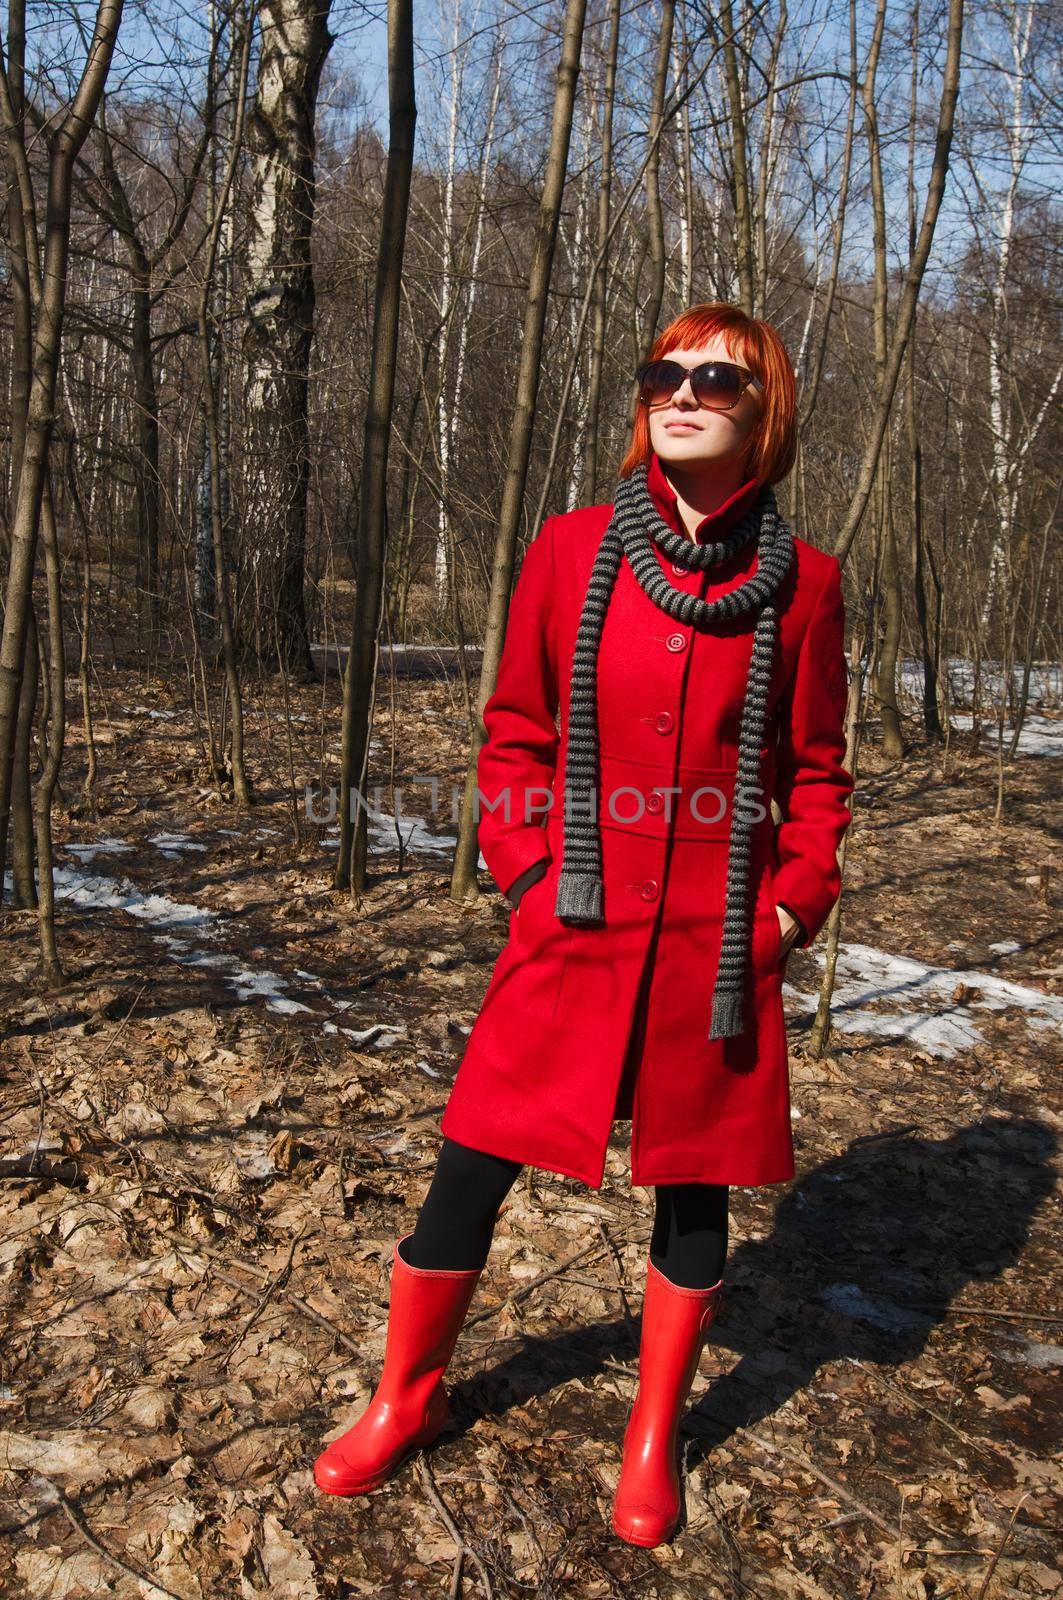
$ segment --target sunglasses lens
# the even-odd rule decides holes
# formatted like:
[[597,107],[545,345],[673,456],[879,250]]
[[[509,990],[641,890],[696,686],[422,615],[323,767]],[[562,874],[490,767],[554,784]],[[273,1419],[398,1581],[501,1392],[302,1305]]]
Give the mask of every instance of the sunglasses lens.
[[741,376],[737,368],[727,363],[706,363],[696,369],[692,376],[692,388],[699,403],[711,407],[730,407],[736,403],[742,392]]
[[[736,404],[743,391],[742,376],[738,367],[726,362],[708,362],[694,369],[690,374],[693,393],[699,404],[707,408],[727,409]],[[687,377],[687,370],[675,361],[659,360],[644,364],[637,372],[640,398],[643,403],[652,405],[671,398]]]
[[678,363],[667,360],[650,362],[639,369],[640,398],[644,403],[653,404],[670,397],[682,384],[686,375],[685,371]]

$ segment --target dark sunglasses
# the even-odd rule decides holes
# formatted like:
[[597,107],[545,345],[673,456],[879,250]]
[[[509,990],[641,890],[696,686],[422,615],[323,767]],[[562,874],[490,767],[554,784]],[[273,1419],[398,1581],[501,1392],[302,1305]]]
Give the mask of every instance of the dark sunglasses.
[[670,399],[689,374],[694,396],[700,407],[715,410],[730,410],[736,405],[749,385],[756,382],[755,375],[747,369],[726,361],[712,361],[689,367],[670,359],[645,362],[637,368],[635,377],[639,387],[639,398],[644,404],[653,405]]

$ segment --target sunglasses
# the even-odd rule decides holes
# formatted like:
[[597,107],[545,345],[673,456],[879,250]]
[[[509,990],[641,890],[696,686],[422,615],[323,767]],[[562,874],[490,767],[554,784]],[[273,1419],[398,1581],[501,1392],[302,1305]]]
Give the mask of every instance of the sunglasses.
[[653,405],[670,399],[689,375],[694,396],[700,407],[715,410],[730,410],[738,403],[748,386],[756,382],[755,375],[747,369],[726,361],[708,361],[689,368],[674,360],[666,359],[643,363],[637,368],[635,377],[639,387],[639,398],[644,404]]

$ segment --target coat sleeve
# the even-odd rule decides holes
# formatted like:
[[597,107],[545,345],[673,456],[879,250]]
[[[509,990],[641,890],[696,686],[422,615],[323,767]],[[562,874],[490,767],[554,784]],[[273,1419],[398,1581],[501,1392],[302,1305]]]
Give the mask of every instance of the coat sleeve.
[[842,889],[837,851],[852,816],[847,803],[855,782],[844,766],[845,748],[844,720],[848,690],[848,675],[845,648],[845,616],[840,563],[832,556],[827,577],[815,604],[798,655],[793,676],[782,697],[774,796],[784,817],[775,834],[779,866],[774,876],[775,901],[785,904],[804,927],[796,942],[805,945],[814,942]]
[[554,583],[553,518],[547,518],[538,534],[527,547],[511,599],[507,627],[495,690],[484,705],[483,718],[486,735],[477,763],[478,842],[490,874],[504,895],[529,867],[551,856],[544,832],[560,738],[555,719],[559,704],[556,642],[553,615]]

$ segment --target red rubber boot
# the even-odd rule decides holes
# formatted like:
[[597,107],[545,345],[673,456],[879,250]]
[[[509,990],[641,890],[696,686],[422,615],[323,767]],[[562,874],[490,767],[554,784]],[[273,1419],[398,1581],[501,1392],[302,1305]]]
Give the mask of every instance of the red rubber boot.
[[676,1286],[647,1259],[647,1278],[642,1314],[638,1390],[624,1435],[622,1468],[615,1495],[612,1521],[613,1531],[624,1541],[650,1548],[667,1541],[674,1531],[680,1511],[680,1489],[676,1453],[680,1420],[698,1364],[705,1336],[715,1317],[722,1294],[722,1280],[708,1289]]
[[450,1416],[447,1392],[442,1380],[483,1269],[459,1270],[419,1269],[406,1262],[400,1248],[413,1234],[403,1235],[394,1246],[385,1359],[377,1389],[360,1419],[318,1457],[313,1470],[318,1489],[331,1495],[352,1496],[367,1493],[389,1479],[411,1454],[434,1440]]

